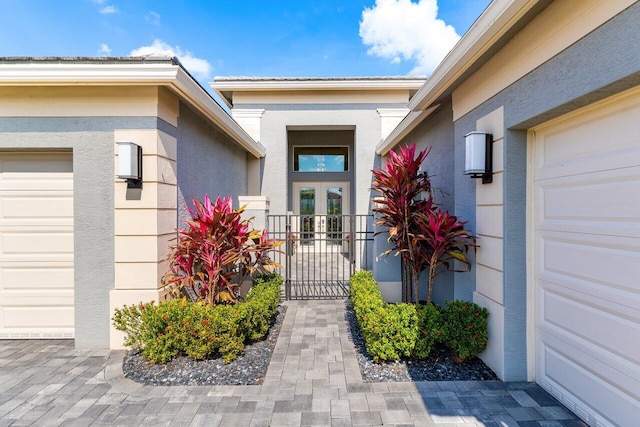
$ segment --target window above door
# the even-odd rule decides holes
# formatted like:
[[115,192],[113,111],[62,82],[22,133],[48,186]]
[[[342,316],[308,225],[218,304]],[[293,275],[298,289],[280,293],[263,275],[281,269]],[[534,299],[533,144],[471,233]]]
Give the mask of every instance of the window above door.
[[293,146],[293,159],[294,157],[293,168],[293,172],[344,172],[349,170],[349,147],[345,146],[330,147],[319,147]]

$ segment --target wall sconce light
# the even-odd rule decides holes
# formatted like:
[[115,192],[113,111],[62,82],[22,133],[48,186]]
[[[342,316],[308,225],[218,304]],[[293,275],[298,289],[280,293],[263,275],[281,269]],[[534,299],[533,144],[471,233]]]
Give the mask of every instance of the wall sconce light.
[[482,184],[492,183],[492,149],[493,147],[492,134],[483,132],[474,131],[465,135],[465,165],[464,174],[470,175],[473,178],[482,178]]
[[118,146],[118,171],[117,178],[126,180],[129,188],[142,188],[142,147],[131,142],[117,142]]

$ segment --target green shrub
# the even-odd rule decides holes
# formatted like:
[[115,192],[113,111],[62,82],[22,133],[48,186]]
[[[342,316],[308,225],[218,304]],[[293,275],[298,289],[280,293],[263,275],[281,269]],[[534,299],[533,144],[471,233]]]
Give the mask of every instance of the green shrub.
[[448,302],[446,307],[441,314],[441,341],[451,349],[456,354],[459,359],[463,360],[473,356],[476,356],[484,350],[486,346],[488,338],[488,318],[489,314],[488,310],[479,306],[475,303],[457,300],[453,302]]
[[282,280],[279,276],[268,276],[268,281],[263,277],[256,280],[256,284],[250,291],[245,302],[231,305],[220,305],[212,306],[202,302],[192,302],[184,298],[164,301],[157,305],[150,303],[127,306],[116,310],[113,320],[115,328],[126,333],[125,346],[142,349],[142,357],[154,363],[165,363],[182,352],[194,359],[203,359],[217,352],[221,354],[226,364],[232,361],[243,351],[246,340],[259,340],[264,337],[275,314],[279,303]]
[[121,309],[117,309],[112,320],[116,329],[126,333],[124,344],[124,346],[134,349],[141,349],[143,344],[142,337],[143,332],[142,313],[146,310],[153,309],[154,305],[154,302],[148,302],[130,306],[125,306]]
[[246,316],[247,326],[247,336],[249,340],[257,340],[262,338],[268,330],[271,322],[276,313],[280,298],[281,286],[283,281],[282,277],[275,273],[271,273],[258,276],[253,280],[254,285],[248,294],[244,306],[253,308]]
[[183,335],[178,325],[183,325],[186,317],[181,306],[187,303],[181,299],[176,299],[162,302],[156,306],[152,306],[142,312],[141,320],[142,326],[142,339],[143,343],[142,350],[142,357],[155,363],[165,363],[174,358],[179,352],[182,347],[183,341]]
[[428,357],[434,345],[437,341],[440,321],[439,316],[440,315],[438,307],[431,303],[424,305],[416,306],[418,330],[418,335],[413,352],[414,357],[423,359]]
[[351,277],[350,295],[353,308],[364,339],[367,350],[375,361],[390,360],[396,360],[404,356],[409,356],[413,351],[418,334],[417,325],[417,318],[415,306],[407,304],[389,304],[384,301],[371,272],[360,271]]

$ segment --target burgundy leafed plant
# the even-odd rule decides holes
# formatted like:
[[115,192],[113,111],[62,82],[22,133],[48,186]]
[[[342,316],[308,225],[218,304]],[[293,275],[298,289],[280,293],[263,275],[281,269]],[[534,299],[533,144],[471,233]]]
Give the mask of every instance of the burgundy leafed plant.
[[186,221],[187,227],[183,230],[178,230],[178,236],[169,256],[169,270],[163,278],[163,284],[169,287],[174,294],[189,288],[191,294],[211,305],[234,302],[236,298],[236,290],[248,276],[259,270],[268,271],[278,265],[268,257],[268,253],[282,243],[267,237],[266,231],[255,230],[250,227],[250,220],[242,220],[243,208],[232,210],[231,197],[217,198],[213,204],[206,195],[203,202],[193,199],[194,209],[187,208],[192,218]]
[[430,148],[421,151],[416,154],[416,144],[408,147],[401,147],[398,152],[390,151],[387,163],[382,169],[372,171],[374,177],[373,189],[381,195],[375,200],[378,206],[372,209],[377,215],[376,225],[386,226],[388,234],[388,241],[393,246],[382,254],[385,255],[394,252],[402,257],[405,270],[405,278],[409,280],[403,288],[402,299],[406,302],[418,302],[418,283],[420,272],[426,269],[429,258],[426,252],[427,248],[419,244],[413,236],[415,226],[413,217],[416,212],[432,210],[433,206],[431,183],[427,174],[421,170],[421,164],[428,156]]
[[[476,247],[475,238],[464,228],[465,222],[460,222],[457,217],[436,208],[427,211],[417,212],[414,217],[417,233],[413,236],[420,246],[426,245],[429,258],[429,272],[427,290],[427,301],[431,302],[432,290],[435,277],[441,272],[447,270],[457,272],[470,271],[471,264],[467,256],[468,249]],[[452,263],[455,259],[467,267],[463,270],[455,269]],[[442,265],[446,270],[439,269]]]
[[[475,238],[464,228],[465,222],[458,221],[457,217],[443,211],[434,203],[431,183],[428,175],[421,170],[421,165],[430,152],[430,147],[416,153],[416,145],[401,147],[398,152],[390,151],[387,164],[379,170],[372,171],[374,176],[373,189],[381,195],[376,200],[377,206],[372,209],[377,215],[376,225],[386,226],[388,234],[388,242],[393,245],[383,255],[395,252],[402,257],[404,268],[402,298],[404,302],[419,302],[419,279],[422,271],[429,269],[429,276],[427,294],[427,302],[431,302],[432,290],[435,276],[444,270],[439,267],[454,271],[468,271],[471,266],[466,254],[470,247],[476,249]],[[466,270],[456,270],[452,260],[457,260],[467,266]]]

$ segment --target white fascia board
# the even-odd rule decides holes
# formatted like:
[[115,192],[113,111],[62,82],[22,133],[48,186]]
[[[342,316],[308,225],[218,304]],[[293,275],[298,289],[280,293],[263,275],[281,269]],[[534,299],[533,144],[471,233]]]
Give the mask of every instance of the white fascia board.
[[422,78],[410,79],[343,79],[302,79],[298,80],[294,79],[253,80],[249,78],[245,79],[240,78],[237,80],[215,80],[210,83],[213,89],[217,91],[254,91],[299,90],[388,90],[399,89],[414,90],[420,88],[426,80]]
[[176,78],[178,66],[167,63],[116,63],[110,64],[88,63],[56,63],[29,62],[25,63],[5,63],[0,65],[0,86],[64,85],[77,84],[107,85],[112,84],[169,84]]
[[413,111],[423,110],[438,99],[453,84],[489,49],[530,10],[537,4],[539,0],[494,0],[440,64],[429,78],[413,97],[407,106]]
[[424,84],[425,79],[421,78],[411,79],[389,79],[371,80],[365,79],[313,80],[278,79],[268,80],[259,80],[248,78],[247,79],[237,78],[239,79],[215,80],[209,83],[211,87],[230,108],[233,107],[223,92],[236,92],[287,91],[315,91],[380,90],[417,90]]
[[389,135],[376,146],[376,153],[379,155],[384,156],[396,145],[439,107],[439,103],[425,110],[421,111],[410,111],[407,115]]
[[174,88],[178,95],[187,100],[203,114],[216,124],[246,150],[256,157],[265,157],[266,148],[252,139],[216,101],[179,66],[170,62],[147,63],[115,63],[111,64],[97,63],[60,63],[26,62],[24,63],[6,63],[0,65],[0,86],[30,86],[41,85],[54,86],[77,85],[129,85],[166,86]]
[[254,141],[234,119],[200,86],[180,67],[174,86],[180,91],[180,95],[195,106],[226,133],[239,143],[243,148],[257,158],[265,157],[266,153],[266,148],[258,142]]

